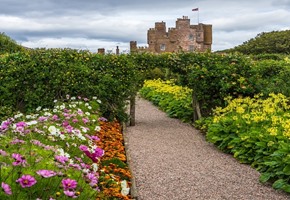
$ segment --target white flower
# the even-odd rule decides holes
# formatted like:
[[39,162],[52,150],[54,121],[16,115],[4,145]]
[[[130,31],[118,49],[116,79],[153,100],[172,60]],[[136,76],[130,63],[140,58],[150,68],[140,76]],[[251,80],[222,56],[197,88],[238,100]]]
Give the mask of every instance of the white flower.
[[28,126],[37,124],[38,122],[35,120],[31,121],[26,123]]
[[22,113],[18,113],[18,114],[14,116],[15,119],[23,116],[23,114]]
[[67,137],[63,134],[59,134],[61,135],[59,137],[63,140]]
[[60,130],[58,129],[54,126],[49,126],[48,130],[51,134],[52,135],[59,136],[60,134]]
[[88,109],[91,110],[93,108],[90,106],[88,106]]
[[122,187],[121,193],[123,196],[127,196],[129,193],[130,189],[127,184],[127,182],[128,181],[125,180],[121,181],[121,189]]
[[56,100],[52,101],[55,103],[58,101]]
[[60,107],[61,110],[65,109],[65,105],[63,103]]
[[92,166],[94,172],[97,172],[98,171],[98,167],[97,163],[94,163],[90,166]]
[[89,103],[85,103],[85,106],[89,106]]
[[[32,116],[30,115],[26,115],[26,119],[32,119]],[[14,118],[16,118],[15,115]]]
[[101,127],[100,126],[96,126],[94,130],[96,131],[100,131],[101,129]]
[[97,101],[100,105],[102,102],[102,101],[98,99]]
[[94,96],[94,97],[91,98],[95,100],[98,98]]
[[40,106],[36,108],[36,111],[40,111],[41,110],[41,106]]
[[46,112],[45,111],[44,116],[52,116],[52,114],[48,112]]
[[76,97],[71,97],[71,100],[76,100]]
[[61,148],[57,149],[57,151],[58,155],[63,156],[67,156],[65,157],[70,158],[70,155],[68,153],[64,152],[65,151]]
[[90,116],[90,113],[89,112],[85,112],[86,115],[89,116]]
[[87,132],[87,128],[83,127],[81,127],[82,131],[82,132],[86,133]]
[[89,169],[82,169],[83,173],[89,173],[90,172]]
[[53,112],[56,113],[57,111],[57,109],[53,109]]

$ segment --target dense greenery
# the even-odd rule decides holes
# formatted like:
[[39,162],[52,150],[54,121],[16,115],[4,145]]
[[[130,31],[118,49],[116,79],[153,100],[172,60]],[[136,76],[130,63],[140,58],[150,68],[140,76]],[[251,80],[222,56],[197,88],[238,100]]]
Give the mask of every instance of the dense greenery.
[[140,93],[141,96],[153,102],[153,104],[159,107],[168,114],[168,116],[180,119],[186,122],[191,122],[193,114],[192,101],[192,90],[188,88],[175,85],[174,82],[169,80],[165,81],[159,80],[149,80],[145,81],[144,86],[141,88]]
[[265,99],[261,99],[259,95],[254,98],[240,98],[229,100],[227,108],[216,108],[212,120],[208,120],[206,124],[207,128],[207,140],[215,144],[224,152],[231,153],[242,163],[246,163],[250,164],[262,173],[259,181],[264,182],[270,181],[275,189],[281,189],[287,192],[290,192],[290,181],[289,177],[290,173],[290,160],[289,156],[290,150],[289,114],[290,112],[289,99],[280,94],[271,94]]
[[7,53],[11,53],[20,51],[24,51],[25,49],[25,48],[18,44],[12,39],[4,33],[0,33],[0,54]]
[[238,52],[246,54],[259,54],[272,53],[285,54],[289,54],[290,52],[290,30],[284,30],[286,31],[281,31],[263,32],[259,34],[255,37],[232,49],[226,50],[222,52],[226,52],[231,53],[234,52]]
[[88,97],[97,96],[104,104],[102,111],[104,116],[112,119],[116,117],[124,120],[125,116],[124,108],[127,99],[138,90],[137,85],[141,71],[137,70],[131,60],[124,55],[117,56],[115,55],[106,55],[92,54],[87,51],[80,51],[69,49],[40,49],[32,51],[7,54],[0,56],[0,105],[22,111],[29,112],[39,106],[46,107],[51,107],[54,99],[65,99],[65,95]]
[[288,78],[290,74],[290,63],[288,57],[272,60],[253,59],[239,54],[231,54],[225,55],[210,53],[168,53],[157,55],[147,53],[143,54],[119,55],[105,55],[93,54],[87,51],[80,51],[69,49],[38,49],[31,51],[0,55],[0,104],[9,113],[14,110],[29,112],[39,106],[50,107],[53,99],[63,99],[66,94],[90,97],[96,96],[104,102],[103,112],[105,116],[112,119],[116,117],[120,119],[125,119],[125,102],[130,96],[136,94],[145,79],[152,78],[162,78],[169,79],[173,77],[177,79],[177,84],[188,87],[194,91],[194,96],[202,116],[208,116],[216,106],[225,106],[224,97],[253,96],[258,93],[263,93],[267,95],[272,92],[279,92],[290,97],[289,82]]

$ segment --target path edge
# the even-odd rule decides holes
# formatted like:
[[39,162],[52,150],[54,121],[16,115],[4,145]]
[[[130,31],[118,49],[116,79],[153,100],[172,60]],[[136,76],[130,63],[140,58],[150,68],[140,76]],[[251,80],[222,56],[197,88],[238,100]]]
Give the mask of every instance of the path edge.
[[130,173],[131,173],[131,183],[130,192],[132,199],[133,200],[138,200],[138,191],[136,186],[136,182],[134,174],[132,170],[132,164],[130,152],[129,147],[128,134],[127,129],[127,125],[126,123],[122,123],[122,130],[124,142],[125,151],[126,155],[126,158]]

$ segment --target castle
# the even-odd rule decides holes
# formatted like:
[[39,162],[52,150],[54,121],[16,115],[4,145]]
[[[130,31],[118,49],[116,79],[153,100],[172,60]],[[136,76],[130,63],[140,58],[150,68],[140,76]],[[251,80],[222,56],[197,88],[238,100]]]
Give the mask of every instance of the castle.
[[130,41],[130,52],[151,52],[155,53],[172,52],[177,52],[181,51],[186,52],[196,52],[194,51],[203,52],[211,49],[212,41],[212,25],[208,25],[200,23],[197,25],[190,25],[190,19],[186,16],[181,17],[183,18],[178,18],[176,22],[176,28],[170,28],[166,32],[166,23],[162,21],[162,22],[155,22],[155,28],[150,28],[147,33],[147,39],[148,47],[137,47],[137,41]]

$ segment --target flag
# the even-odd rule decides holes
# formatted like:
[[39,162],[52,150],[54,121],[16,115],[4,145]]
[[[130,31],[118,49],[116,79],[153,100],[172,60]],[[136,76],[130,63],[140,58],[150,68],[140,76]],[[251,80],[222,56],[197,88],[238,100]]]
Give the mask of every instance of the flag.
[[199,9],[200,8],[196,8],[192,9],[192,11],[198,11]]

